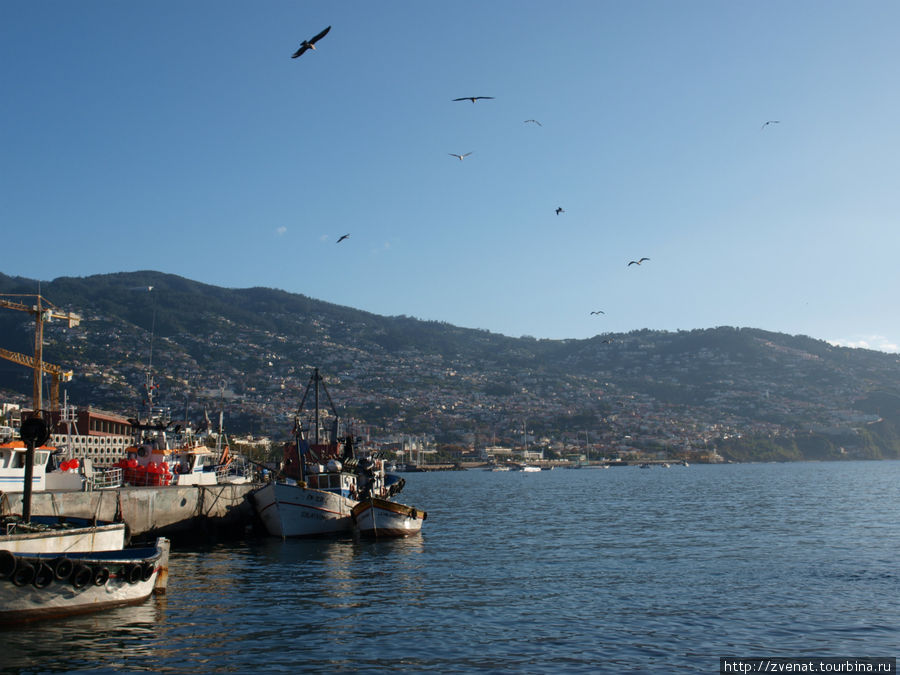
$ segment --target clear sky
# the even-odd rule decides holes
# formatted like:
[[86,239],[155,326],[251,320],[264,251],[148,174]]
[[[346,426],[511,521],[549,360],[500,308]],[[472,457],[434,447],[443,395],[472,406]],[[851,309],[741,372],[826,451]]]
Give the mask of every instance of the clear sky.
[[[4,252],[0,272],[39,279],[152,269],[231,289],[263,285],[385,315],[405,315],[516,336],[584,338],[608,332],[747,326],[892,351],[900,350],[900,267],[895,263],[900,241],[900,1],[509,0],[290,2],[53,0],[0,2],[0,214]],[[328,25],[332,30],[300,58],[290,54]],[[493,96],[491,100],[453,102],[463,96]]]

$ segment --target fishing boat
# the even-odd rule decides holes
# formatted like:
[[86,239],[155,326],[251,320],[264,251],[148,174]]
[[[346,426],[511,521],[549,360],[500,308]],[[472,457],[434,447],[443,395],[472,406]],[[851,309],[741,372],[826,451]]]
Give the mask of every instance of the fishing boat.
[[[58,448],[43,443],[34,449],[31,477],[31,489],[35,491],[56,490],[82,490],[84,481],[83,474],[79,471],[80,465],[77,461],[74,465],[67,461],[57,464],[52,459],[58,452]],[[25,442],[21,440],[9,440],[0,444],[0,492],[23,492],[26,470],[26,460],[28,449]]]
[[[352,510],[359,500],[374,497],[386,499],[401,491],[405,481],[400,477],[386,473],[383,460],[376,455],[357,452],[352,434],[348,431],[339,436],[340,421],[317,367],[301,400],[294,426],[294,440],[286,444],[279,478],[251,493],[249,497],[268,533],[280,537],[302,537],[350,533],[353,527]],[[332,418],[330,434],[325,438],[325,430],[321,428],[323,417],[319,404],[320,387],[328,399]],[[304,423],[306,401],[312,390],[314,394],[314,417]]]
[[153,592],[165,593],[168,575],[169,540],[160,537],[152,547],[86,552],[73,552],[15,553],[0,549],[0,624],[17,624],[22,622],[88,613],[118,606],[144,602]]
[[250,483],[250,465],[240,457],[231,455],[223,427],[223,414],[219,415],[218,433],[212,434],[208,415],[197,429],[189,420],[172,421],[169,407],[157,405],[154,401],[154,393],[158,388],[154,383],[152,375],[148,374],[145,386],[145,409],[143,417],[129,420],[135,432],[136,442],[125,449],[124,457],[115,464],[123,473],[124,483],[133,486],[165,486],[214,485],[228,483]]
[[419,533],[428,514],[416,508],[385,499],[372,497],[359,502],[351,509],[351,516],[360,534],[369,537],[399,537]]
[[7,515],[0,517],[0,549],[16,553],[68,553],[115,550],[124,548],[126,544],[126,525],[122,523],[105,523],[83,518],[39,515],[31,515],[27,520],[19,515]]
[[126,527],[124,523],[103,523],[93,519],[58,516],[32,515],[31,506],[34,481],[30,480],[35,471],[35,467],[45,464],[47,452],[43,449],[49,437],[49,426],[41,417],[32,417],[24,421],[20,432],[24,451],[7,454],[6,459],[20,460],[19,454],[23,454],[22,476],[19,483],[23,486],[21,514],[8,513],[9,503],[5,496],[0,501],[0,553],[19,553],[28,554],[86,552],[122,549],[126,542]]

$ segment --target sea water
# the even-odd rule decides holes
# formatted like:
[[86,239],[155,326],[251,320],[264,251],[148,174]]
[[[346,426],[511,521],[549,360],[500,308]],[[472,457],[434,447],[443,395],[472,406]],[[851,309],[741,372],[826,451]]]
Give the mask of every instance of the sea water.
[[706,465],[515,472],[466,471],[405,474],[407,485],[399,500],[429,512],[420,536],[372,542],[351,537],[319,540],[252,539],[204,547],[179,545],[172,550],[168,593],[136,606],[0,631],[0,657],[4,671],[174,672],[179,673],[413,672],[470,673],[718,672],[720,657],[896,657],[900,643],[900,511],[900,462]]

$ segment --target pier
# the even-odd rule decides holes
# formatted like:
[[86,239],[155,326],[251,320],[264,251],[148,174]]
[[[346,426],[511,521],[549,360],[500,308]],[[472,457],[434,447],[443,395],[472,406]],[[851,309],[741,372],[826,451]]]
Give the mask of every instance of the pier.
[[[254,509],[246,497],[249,493],[258,488],[261,484],[219,484],[203,486],[127,487],[86,492],[76,491],[36,491],[31,495],[31,510],[33,514],[88,518],[100,521],[125,521],[132,539],[151,539],[161,535],[171,538],[198,536],[230,538],[243,536],[252,530],[256,519]],[[0,514],[22,514],[22,493],[0,493]]]

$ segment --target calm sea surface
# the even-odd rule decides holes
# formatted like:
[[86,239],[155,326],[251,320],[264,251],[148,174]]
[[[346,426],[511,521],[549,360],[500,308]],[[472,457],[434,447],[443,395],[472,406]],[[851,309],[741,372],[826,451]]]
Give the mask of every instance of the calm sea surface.
[[169,592],[140,606],[0,632],[0,664],[10,672],[79,671],[239,672],[547,672],[718,672],[720,656],[898,656],[900,641],[900,462],[765,464],[495,473],[478,470],[407,475],[403,501],[429,511],[421,536],[392,541],[257,539],[202,548],[175,547],[171,558]]

